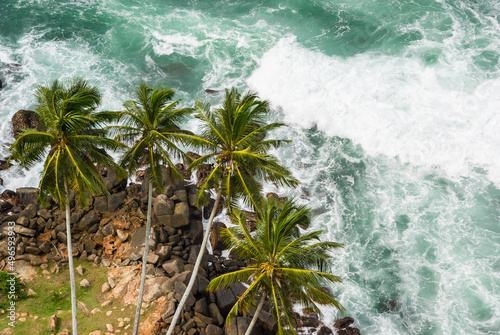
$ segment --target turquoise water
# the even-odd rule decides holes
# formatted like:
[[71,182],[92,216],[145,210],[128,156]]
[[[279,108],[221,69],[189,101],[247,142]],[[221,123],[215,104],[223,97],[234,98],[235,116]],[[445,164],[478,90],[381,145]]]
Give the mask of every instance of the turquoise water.
[[[42,1],[0,0],[0,78],[5,86],[0,92],[0,117],[6,121],[19,109],[32,108],[34,86],[56,78],[84,77],[103,89],[105,109],[118,109],[140,79],[174,87],[187,106],[200,97],[220,102],[220,95],[206,95],[205,89],[221,90],[234,85],[244,90],[250,87],[273,104],[273,120],[286,120],[291,126],[276,133],[294,140],[292,144],[275,152],[302,182],[300,190],[277,190],[286,195],[299,197],[305,189],[310,195],[300,200],[314,208],[313,227],[325,229],[324,238],[345,243],[346,247],[332,259],[335,273],[341,275],[345,283],[332,288],[364,334],[500,334],[500,134],[500,63],[500,2],[491,0],[281,1]],[[38,170],[0,172],[7,188],[37,184]],[[6,155],[6,144],[12,141],[9,121],[0,125],[0,155]],[[331,324],[338,313],[327,309],[323,320]],[[197,124],[190,120],[186,126],[195,129]],[[277,191],[271,184],[266,190]]]

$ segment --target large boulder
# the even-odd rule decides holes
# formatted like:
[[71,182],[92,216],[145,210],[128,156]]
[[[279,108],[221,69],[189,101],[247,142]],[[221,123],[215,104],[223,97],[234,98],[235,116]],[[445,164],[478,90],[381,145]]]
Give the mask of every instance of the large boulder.
[[355,320],[351,317],[345,317],[343,318],[335,320],[334,327],[338,329],[343,329],[348,327],[352,324],[353,324]]
[[180,202],[175,205],[174,213],[172,217],[171,227],[177,228],[189,225],[189,206],[187,202]]
[[174,209],[175,205],[173,200],[168,199],[167,195],[161,194],[156,197],[153,204],[153,213],[158,217],[166,215],[173,215],[174,213]]
[[19,197],[20,200],[24,206],[28,206],[30,204],[36,204],[37,199],[38,197],[39,191],[37,188],[29,187],[22,187],[24,188],[20,188],[16,189],[16,192]]
[[226,227],[227,226],[223,223],[218,221],[212,225],[210,237],[210,242],[212,246],[213,250],[223,250],[227,249],[227,245],[225,244],[224,240],[221,236],[221,229]]
[[77,230],[83,231],[87,230],[92,226],[95,224],[99,223],[100,221],[99,215],[94,211],[91,211],[81,218],[77,226]]
[[13,133],[14,137],[17,138],[22,130],[27,129],[31,129],[42,130],[41,123],[40,125],[39,119],[35,112],[30,110],[20,110],[14,114],[11,121],[12,121]]

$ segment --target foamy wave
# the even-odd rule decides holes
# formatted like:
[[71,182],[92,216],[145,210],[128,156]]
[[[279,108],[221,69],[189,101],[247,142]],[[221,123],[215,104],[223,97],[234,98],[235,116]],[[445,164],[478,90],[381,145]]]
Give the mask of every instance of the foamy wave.
[[500,98],[496,92],[500,91],[500,80],[492,79],[483,82],[468,92],[462,88],[468,79],[468,73],[457,73],[451,68],[439,65],[428,68],[417,59],[373,54],[362,54],[346,59],[332,57],[302,47],[293,36],[282,39],[261,58],[259,66],[248,79],[249,86],[258,92],[261,97],[270,100],[274,106],[283,108],[286,121],[306,127],[315,125],[329,135],[349,138],[358,143],[371,155],[384,154],[418,166],[432,167],[439,166],[451,176],[467,175],[476,165],[489,170],[490,177],[500,185],[500,160],[496,158],[500,141],[500,134],[497,130],[500,125]]
[[163,35],[157,32],[153,32],[152,35],[154,39],[152,42],[154,52],[158,55],[170,55],[174,53],[178,53],[184,55],[194,57],[196,54],[196,50],[203,45],[195,36],[189,35],[185,35],[177,33],[170,35]]

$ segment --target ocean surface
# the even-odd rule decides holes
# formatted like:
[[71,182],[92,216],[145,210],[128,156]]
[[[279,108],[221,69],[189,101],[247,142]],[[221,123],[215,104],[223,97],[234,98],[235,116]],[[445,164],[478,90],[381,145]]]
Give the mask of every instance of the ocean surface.
[[[323,238],[346,244],[332,259],[333,272],[345,280],[331,289],[364,334],[500,334],[500,2],[496,0],[411,0],[222,1],[40,0],[0,0],[0,78],[4,83],[0,95],[0,156],[7,156],[6,147],[12,142],[10,118],[17,110],[34,108],[33,92],[37,84],[81,75],[103,91],[103,109],[118,110],[142,78],[152,85],[165,85],[174,88],[187,107],[200,97],[218,104],[222,94],[205,94],[205,88],[220,91],[232,86],[253,90],[272,103],[272,119],[288,122],[291,126],[274,134],[294,141],[275,152],[303,183],[298,190],[277,189],[270,184],[265,189],[295,198],[313,208],[313,229],[324,229]],[[39,167],[27,172],[16,168],[0,172],[7,188],[38,185]],[[333,309],[323,312],[326,323],[332,325],[338,313]],[[189,120],[185,127],[196,130],[196,122]]]

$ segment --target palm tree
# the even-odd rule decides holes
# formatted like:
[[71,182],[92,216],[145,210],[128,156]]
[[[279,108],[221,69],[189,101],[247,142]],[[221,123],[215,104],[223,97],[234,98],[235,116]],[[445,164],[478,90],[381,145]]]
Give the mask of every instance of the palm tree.
[[331,256],[330,251],[343,245],[333,242],[320,242],[319,237],[323,231],[314,231],[301,235],[297,226],[308,226],[310,210],[289,200],[282,204],[273,199],[269,199],[264,203],[257,220],[255,233],[251,235],[246,226],[246,214],[232,216],[237,226],[223,229],[221,234],[236,257],[247,260],[248,266],[244,269],[219,276],[209,283],[207,290],[211,292],[221,289],[225,289],[238,282],[248,282],[249,286],[230,311],[226,320],[226,327],[241,312],[250,312],[259,301],[246,335],[250,335],[265,301],[269,301],[271,311],[278,325],[278,334],[295,334],[296,321],[293,311],[293,302],[295,301],[312,311],[322,314],[315,301],[322,305],[334,306],[342,312],[343,308],[333,297],[318,289],[323,285],[342,281],[339,277],[329,274],[328,260]]
[[212,111],[208,102],[196,101],[197,112],[195,117],[201,121],[202,133],[198,139],[191,139],[192,143],[199,145],[207,154],[193,161],[189,166],[189,170],[195,170],[208,163],[213,163],[213,167],[208,176],[201,184],[196,202],[198,207],[207,203],[209,199],[208,190],[214,187],[217,195],[191,277],[185,292],[177,308],[168,331],[166,335],[171,335],[195,281],[204,252],[213,221],[220,200],[223,194],[226,199],[225,205],[231,210],[237,206],[239,200],[243,200],[249,206],[257,209],[263,201],[261,181],[265,179],[279,185],[293,187],[298,186],[298,181],[292,177],[290,171],[280,165],[275,157],[267,153],[270,148],[280,146],[286,140],[265,140],[265,135],[271,130],[285,125],[281,123],[265,123],[268,112],[268,102],[260,101],[254,93],[249,92],[242,96],[238,93],[236,89],[226,90],[225,100],[221,107]]
[[70,219],[70,203],[69,196],[70,190],[74,191],[82,207],[86,207],[88,200],[92,194],[108,194],[96,165],[116,168],[120,176],[124,176],[123,171],[106,152],[105,149],[115,150],[120,147],[119,143],[106,137],[107,132],[102,126],[111,120],[111,115],[107,112],[96,112],[101,96],[97,88],[82,79],[75,79],[74,81],[63,84],[56,80],[49,86],[38,86],[35,94],[38,104],[36,112],[45,131],[40,131],[33,129],[25,129],[9,150],[13,153],[10,159],[17,161],[21,166],[29,169],[34,166],[37,162],[44,161],[44,167],[40,177],[38,202],[47,205],[49,195],[58,201],[60,208],[66,210],[66,228],[71,287],[72,319],[73,335],[77,334],[75,279],[73,265]]
[[125,110],[116,114],[117,121],[122,121],[123,125],[111,126],[118,134],[115,139],[134,143],[125,153],[121,159],[120,164],[131,176],[139,167],[146,166],[149,179],[147,221],[140,288],[134,326],[134,335],[138,333],[140,314],[143,296],[146,272],[146,268],[151,226],[152,191],[154,186],[163,193],[164,187],[162,181],[162,166],[166,165],[170,167],[174,177],[179,180],[183,180],[183,176],[177,169],[170,157],[178,158],[187,156],[176,146],[175,142],[181,140],[187,141],[193,136],[191,132],[179,128],[178,123],[192,110],[188,108],[175,109],[180,101],[171,102],[175,92],[170,89],[160,88],[152,89],[145,82],[141,82],[135,94],[135,100],[131,100],[124,103]]

